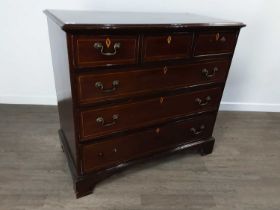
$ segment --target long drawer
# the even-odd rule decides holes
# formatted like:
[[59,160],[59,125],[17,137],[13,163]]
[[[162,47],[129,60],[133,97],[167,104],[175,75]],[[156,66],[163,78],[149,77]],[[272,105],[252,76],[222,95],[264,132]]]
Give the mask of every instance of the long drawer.
[[220,99],[222,92],[222,88],[212,88],[210,89],[180,94],[169,96],[150,99],[137,102],[124,104],[97,109],[92,109],[80,112],[80,136],[81,140],[85,140],[102,136],[121,131],[146,126],[152,124],[158,123],[162,121],[195,113],[217,109],[219,104]]
[[181,87],[185,87],[202,84],[224,82],[229,68],[230,63],[229,60],[219,60],[221,61],[216,61],[193,64],[175,65],[164,66],[148,69],[144,69],[121,71],[110,73],[98,73],[82,74],[77,76],[78,92],[78,96],[80,104],[89,104],[108,100],[112,100],[124,97],[134,96],[134,95],[166,90]]
[[202,116],[183,121],[179,121],[161,126],[152,128],[141,132],[139,132],[124,136],[107,139],[106,141],[82,146],[82,164],[83,170],[85,173],[119,164],[122,162],[142,156],[170,147],[192,141],[210,137],[212,133],[215,120],[215,114],[207,114]]

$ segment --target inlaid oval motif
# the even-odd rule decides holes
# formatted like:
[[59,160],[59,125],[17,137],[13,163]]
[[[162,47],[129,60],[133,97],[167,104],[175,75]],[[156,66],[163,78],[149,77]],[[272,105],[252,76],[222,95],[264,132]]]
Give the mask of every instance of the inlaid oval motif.
[[167,43],[170,44],[172,40],[172,36],[171,38],[170,34],[167,38]]
[[167,74],[168,68],[165,66],[164,65],[163,71],[164,75]]
[[111,42],[110,38],[106,38],[106,41],[105,41],[107,48],[109,48],[111,44]]
[[220,37],[220,34],[218,32],[216,35],[216,41],[218,41]]

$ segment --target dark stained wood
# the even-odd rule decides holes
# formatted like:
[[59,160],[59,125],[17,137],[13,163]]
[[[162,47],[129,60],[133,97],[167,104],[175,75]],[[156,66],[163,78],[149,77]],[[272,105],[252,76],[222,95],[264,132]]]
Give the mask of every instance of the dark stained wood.
[[58,99],[61,128],[59,132],[62,144],[67,157],[73,179],[76,196],[80,197],[91,193],[96,184],[107,177],[132,165],[189,148],[195,148],[203,155],[210,154],[213,150],[215,140],[212,136],[213,128],[240,28],[246,26],[242,23],[226,21],[188,14],[156,13],[128,13],[112,12],[64,11],[45,11],[48,18],[53,61]]
[[143,40],[143,61],[145,62],[154,61],[167,60],[178,59],[182,59],[187,58],[191,56],[191,50],[193,38],[193,34],[192,33],[188,34],[180,33],[182,34],[174,33],[176,34],[152,35],[144,35]]
[[[138,36],[118,36],[106,35],[100,36],[102,35],[92,36],[80,35],[74,37],[75,63],[77,67],[87,67],[106,66],[110,66],[120,64],[134,64],[137,62],[138,42]],[[100,43],[102,45],[103,49],[96,49],[94,46],[96,43]],[[120,44],[119,48],[114,49],[114,44]],[[101,51],[101,50],[103,51],[103,55]]]
[[66,139],[66,142],[69,146],[71,157],[74,161],[75,164],[77,164],[77,158],[78,158],[75,132],[73,103],[71,87],[71,83],[70,78],[71,80],[69,69],[67,47],[67,36],[65,32],[61,30],[52,20],[48,20],[49,33],[51,50],[52,56],[52,60],[55,78],[55,84],[57,95],[59,115],[61,128],[63,131]]
[[[116,72],[106,73],[106,71],[90,73],[91,74],[81,74],[77,76],[79,102],[82,104],[91,104],[102,101],[112,100],[124,97],[130,97],[134,95],[147,93],[152,91],[157,92],[182,87],[186,87],[214,83],[220,83],[224,82],[229,68],[229,60],[222,60],[220,61],[203,62],[195,64],[169,65],[160,65],[160,67],[122,70]],[[102,83],[104,87],[104,91],[94,85],[97,83]],[[118,85],[114,89],[114,81],[118,81]]]
[[120,137],[110,139],[110,141],[105,141],[98,143],[83,146],[82,152],[83,156],[83,170],[85,173],[119,164],[126,161],[142,156],[179,144],[183,144],[194,140],[198,140],[211,137],[215,119],[215,114],[203,116],[189,120],[172,123],[162,126],[155,127],[144,131]]
[[207,33],[202,33],[198,34],[198,38],[196,39],[194,53],[195,56],[200,56],[212,54],[231,53],[233,53],[237,39],[237,33],[239,33],[235,31],[231,32],[223,32],[217,31],[215,32]]
[[[81,112],[80,129],[81,140],[90,140],[90,139],[129,129],[146,126],[164,121],[169,119],[181,117],[193,113],[197,113],[214,110],[218,108],[222,89],[218,88],[214,88],[206,90],[164,97],[164,96],[161,97],[134,103],[124,104],[113,106],[107,108],[93,109]],[[104,125],[100,122],[96,122],[98,118],[104,118]],[[118,115],[118,119],[114,120],[113,121],[114,115]],[[198,104],[197,99],[202,100],[202,104]],[[207,101],[207,97],[211,97],[209,101]]]
[[245,27],[244,23],[231,21],[188,13],[161,13],[157,12],[153,13],[149,12],[127,12],[85,11],[78,11],[56,10],[45,10],[44,12],[55,22],[64,30],[68,31],[83,30],[103,30],[112,29],[117,30],[121,29],[138,30],[155,28],[158,29],[169,29],[174,30],[179,29],[183,29],[183,30],[195,28],[218,27],[222,28],[226,27],[233,28]]

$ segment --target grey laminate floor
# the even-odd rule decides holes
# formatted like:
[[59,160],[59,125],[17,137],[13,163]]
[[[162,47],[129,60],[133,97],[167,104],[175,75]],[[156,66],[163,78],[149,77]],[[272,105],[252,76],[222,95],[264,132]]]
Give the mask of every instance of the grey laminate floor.
[[134,167],[99,184],[96,188],[94,194],[79,199],[75,199],[70,176],[64,155],[61,151],[57,131],[59,125],[56,107],[38,106],[32,106],[0,105],[0,210],[26,209],[43,210],[54,210],[59,209],[76,210],[80,209],[125,210],[147,209],[151,210],[166,209],[186,209],[199,210],[203,209],[212,210],[216,209],[223,210],[249,209],[260,210],[280,210],[280,114],[268,113],[220,112],[215,129],[216,145],[212,155],[202,157],[195,153],[186,153],[177,155]]

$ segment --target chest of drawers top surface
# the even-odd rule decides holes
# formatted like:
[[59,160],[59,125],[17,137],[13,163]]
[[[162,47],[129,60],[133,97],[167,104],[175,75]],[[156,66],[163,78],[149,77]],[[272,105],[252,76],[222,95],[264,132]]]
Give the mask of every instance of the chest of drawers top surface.
[[45,10],[45,13],[55,21],[59,25],[65,30],[86,29],[93,29],[98,27],[107,28],[112,28],[117,29],[118,27],[137,28],[159,27],[161,28],[168,27],[172,28],[193,27],[220,26],[223,27],[225,26],[232,27],[241,27],[246,26],[242,23],[215,18],[188,13],[166,13],[154,12],[156,13],[148,12],[123,12],[89,11],[77,11],[55,10]]
[[245,24],[238,22],[228,21],[185,13],[146,13],[45,10],[48,19],[49,31],[60,121],[60,136],[72,173],[77,197],[90,193],[97,182],[110,175],[130,165],[147,159],[192,147],[196,148],[203,154],[208,154],[212,152],[214,141],[212,135],[220,102],[240,30]]

